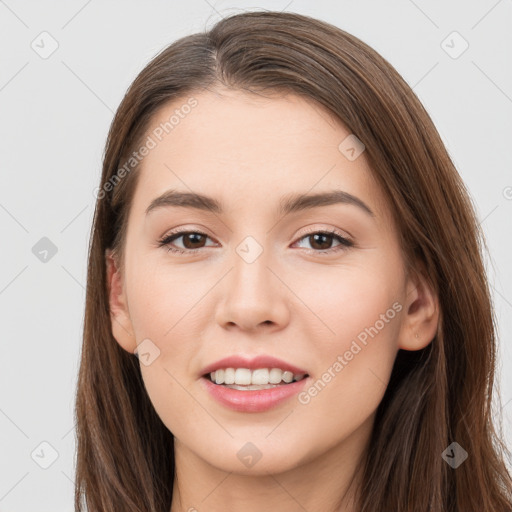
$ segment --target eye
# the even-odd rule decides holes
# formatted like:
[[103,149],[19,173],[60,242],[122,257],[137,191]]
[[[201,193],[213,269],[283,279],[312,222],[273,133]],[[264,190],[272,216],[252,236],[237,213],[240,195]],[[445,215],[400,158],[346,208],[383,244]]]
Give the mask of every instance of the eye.
[[[321,254],[326,253],[331,253],[336,252],[345,248],[351,247],[355,244],[350,240],[343,236],[335,230],[331,231],[317,231],[307,234],[298,240],[307,240],[313,248],[313,251]],[[332,245],[333,240],[338,240],[339,244],[333,248],[328,246]]]
[[[186,253],[190,254],[195,253],[204,247],[204,243],[206,239],[210,238],[207,234],[197,231],[178,231],[169,234],[158,242],[158,247],[166,246],[169,252],[182,253]],[[317,231],[311,232],[303,236],[298,240],[308,240],[312,247],[311,251],[320,254],[336,252],[354,246],[353,242],[334,230],[332,231]],[[183,238],[183,248],[178,247],[171,245],[178,239]],[[329,247],[335,239],[340,244],[334,248]]]
[[[200,249],[205,237],[209,238],[207,234],[197,231],[178,231],[168,235],[159,241],[159,246],[167,246],[170,252],[187,253],[193,253]],[[183,237],[184,248],[174,247],[170,244]]]

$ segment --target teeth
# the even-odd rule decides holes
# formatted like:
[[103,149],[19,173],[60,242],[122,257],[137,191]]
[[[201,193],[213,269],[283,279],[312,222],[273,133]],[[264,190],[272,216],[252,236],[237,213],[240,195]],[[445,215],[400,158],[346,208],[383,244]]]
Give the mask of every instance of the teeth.
[[281,370],[277,368],[271,368],[269,372],[269,383],[274,384],[278,384],[281,382],[283,374],[282,370]]
[[282,378],[285,383],[289,383],[293,381],[294,376],[292,372],[286,371],[282,373]]
[[217,370],[215,374],[215,380],[216,384],[222,384],[224,381],[224,375],[225,371],[222,369],[218,370]]
[[232,368],[227,368],[226,370],[225,368],[224,379],[224,384],[234,384],[235,382],[235,370]]
[[268,369],[255,369],[257,370],[253,370],[250,384],[255,385],[265,385],[269,384],[269,373],[270,373]]
[[244,389],[251,389],[246,386],[263,386],[274,387],[270,385],[279,385],[283,380],[285,384],[301,380],[305,377],[305,374],[294,374],[289,371],[284,371],[278,368],[264,368],[252,370],[244,368],[227,368],[225,369],[220,369],[210,373],[210,377],[211,381],[217,384],[234,385],[233,388],[237,389],[237,386],[244,386]]
[[247,369],[242,368],[239,368],[235,369],[235,384],[240,385],[251,385],[251,371]]

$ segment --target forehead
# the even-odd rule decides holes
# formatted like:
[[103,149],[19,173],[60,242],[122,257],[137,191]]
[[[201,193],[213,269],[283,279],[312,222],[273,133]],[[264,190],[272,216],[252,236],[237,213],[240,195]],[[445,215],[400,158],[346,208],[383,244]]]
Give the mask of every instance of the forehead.
[[260,208],[291,192],[316,192],[339,189],[358,196],[373,204],[376,211],[384,207],[384,201],[363,153],[354,160],[348,159],[339,146],[354,135],[326,109],[317,103],[292,94],[267,98],[239,91],[224,90],[192,93],[165,105],[156,112],[146,133],[145,141],[151,140],[151,148],[142,159],[138,170],[141,174],[134,199],[133,206],[142,212],[156,196],[171,188],[215,196],[227,204],[245,205]]

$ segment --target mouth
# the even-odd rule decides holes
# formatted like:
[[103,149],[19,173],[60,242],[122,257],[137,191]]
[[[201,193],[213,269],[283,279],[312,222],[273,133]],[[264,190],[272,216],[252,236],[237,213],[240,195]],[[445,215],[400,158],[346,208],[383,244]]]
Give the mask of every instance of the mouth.
[[227,367],[211,371],[202,375],[200,379],[204,390],[221,405],[237,412],[248,413],[262,413],[287,402],[303,390],[310,380],[308,373],[296,373],[278,368],[255,368],[255,369]]
[[263,413],[286,403],[299,393],[311,380],[309,372],[284,360],[265,354],[260,354],[252,357],[240,354],[235,354],[212,363],[202,369],[198,376],[204,390],[221,405],[234,411],[246,413]]
[[286,386],[309,377],[308,373],[294,373],[288,370],[283,370],[279,368],[258,368],[253,370],[246,368],[222,368],[206,373],[201,377],[218,386],[241,391],[262,390]]

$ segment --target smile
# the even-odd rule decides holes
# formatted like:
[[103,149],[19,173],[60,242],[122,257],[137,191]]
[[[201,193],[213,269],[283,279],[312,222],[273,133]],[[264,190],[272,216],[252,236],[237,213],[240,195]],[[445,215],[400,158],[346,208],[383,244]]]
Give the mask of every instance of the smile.
[[[293,380],[288,383],[283,380],[278,384],[220,384],[214,383],[211,379],[211,374],[203,376],[200,380],[201,384],[212,398],[223,406],[235,411],[247,413],[257,413],[266,411],[278,406],[299,393],[305,386],[306,382],[310,379],[308,375],[301,375],[299,380]],[[246,374],[243,370],[249,371],[251,374],[251,383],[252,381],[252,374],[249,370],[237,367],[236,371],[232,369],[235,376],[237,371],[242,370],[242,376],[247,380]],[[268,379],[270,379],[270,371],[267,369],[261,369],[269,373]],[[215,379],[217,376],[217,371],[213,372]],[[228,372],[228,379],[231,373]]]
[[211,381],[218,385],[223,385],[235,389],[247,390],[262,389],[268,389],[280,385],[302,380],[308,374],[294,374],[290,371],[283,370],[279,368],[260,368],[252,370],[245,368],[226,368],[210,372],[209,376]]

